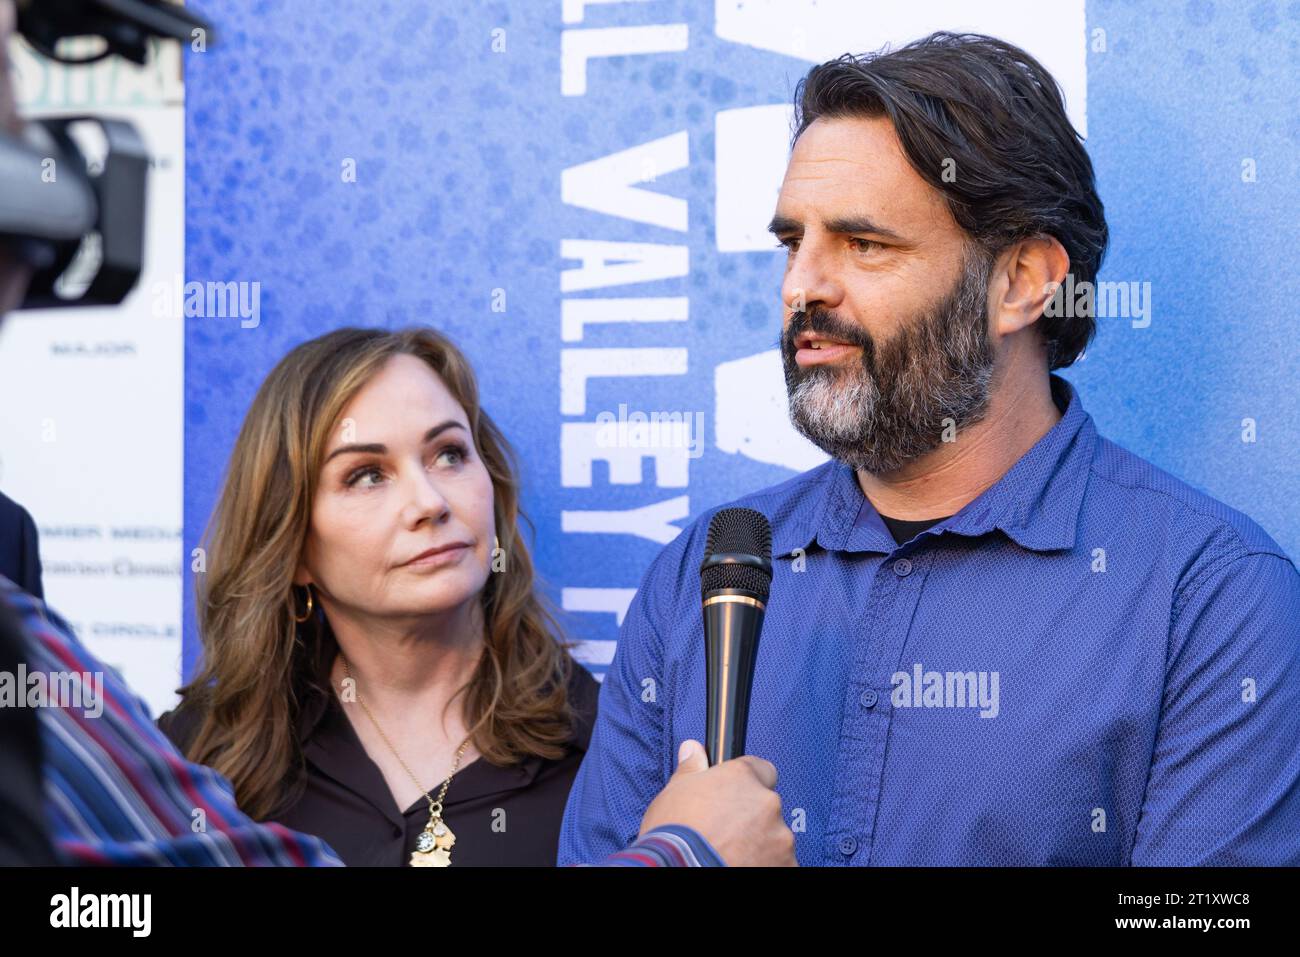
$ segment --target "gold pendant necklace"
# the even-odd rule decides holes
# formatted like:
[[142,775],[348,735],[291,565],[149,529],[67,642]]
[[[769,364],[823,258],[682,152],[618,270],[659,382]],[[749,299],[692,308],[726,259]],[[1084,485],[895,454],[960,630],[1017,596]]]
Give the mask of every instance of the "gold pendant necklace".
[[455,835],[441,818],[441,800],[437,802],[430,801],[430,819],[417,839],[416,850],[411,853],[410,865],[414,867],[445,867],[450,865],[450,850],[455,841]]
[[443,784],[436,801],[430,798],[428,793],[395,749],[356,690],[356,683],[352,676],[348,660],[340,649],[339,654],[343,662],[346,676],[352,683],[355,697],[393,755],[429,803],[430,818],[418,838],[409,863],[414,867],[446,867],[450,865],[450,851],[456,840],[455,835],[442,819],[443,800],[470,740],[466,738],[457,751],[452,770]]

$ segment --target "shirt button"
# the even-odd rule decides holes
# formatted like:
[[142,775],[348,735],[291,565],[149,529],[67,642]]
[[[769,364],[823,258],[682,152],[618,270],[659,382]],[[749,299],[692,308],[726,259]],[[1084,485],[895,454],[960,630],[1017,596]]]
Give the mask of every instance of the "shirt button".
[[894,562],[893,568],[899,577],[904,577],[911,573],[912,568],[912,564],[910,560],[906,558],[901,558]]
[[868,689],[861,694],[860,699],[860,703],[864,708],[871,709],[877,702],[878,698],[876,690]]
[[839,849],[842,855],[846,857],[851,857],[857,849],[857,842],[855,838],[851,836],[845,836],[839,840]]

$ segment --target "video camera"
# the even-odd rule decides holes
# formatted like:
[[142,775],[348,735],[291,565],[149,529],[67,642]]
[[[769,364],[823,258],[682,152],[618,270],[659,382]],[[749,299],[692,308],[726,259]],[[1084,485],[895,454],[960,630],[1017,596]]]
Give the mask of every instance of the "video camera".
[[[0,240],[18,260],[34,269],[22,309],[119,304],[136,284],[142,271],[148,155],[138,131],[129,122],[86,116],[29,119],[20,137],[0,130]],[[62,64],[86,65],[116,54],[139,64],[145,63],[150,39],[189,41],[202,35],[205,45],[213,41],[211,27],[201,18],[165,0],[16,0],[17,30],[37,52]],[[60,41],[72,37],[98,37],[103,46],[87,56],[73,60],[58,52]],[[74,135],[82,125],[97,129],[103,158],[91,163]],[[75,271],[76,283],[65,281]]]

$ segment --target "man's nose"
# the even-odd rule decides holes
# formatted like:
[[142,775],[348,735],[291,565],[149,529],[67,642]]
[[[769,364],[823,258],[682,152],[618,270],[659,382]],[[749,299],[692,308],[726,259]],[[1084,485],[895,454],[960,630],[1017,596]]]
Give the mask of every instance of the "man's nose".
[[837,308],[842,300],[843,290],[833,252],[824,241],[805,236],[789,255],[781,292],[787,320],[793,312],[806,312],[819,305],[829,309]]

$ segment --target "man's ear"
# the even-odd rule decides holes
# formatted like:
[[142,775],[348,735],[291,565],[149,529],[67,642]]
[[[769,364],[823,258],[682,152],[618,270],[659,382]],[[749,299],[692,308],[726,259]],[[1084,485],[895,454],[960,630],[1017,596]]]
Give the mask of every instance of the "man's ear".
[[1025,239],[1013,244],[997,258],[995,269],[1001,269],[1000,282],[996,288],[1003,289],[1000,298],[993,303],[993,331],[999,335],[1009,335],[1035,322],[1042,314],[1046,304],[1065,277],[1070,265],[1069,256],[1061,243],[1053,236],[1044,235]]

